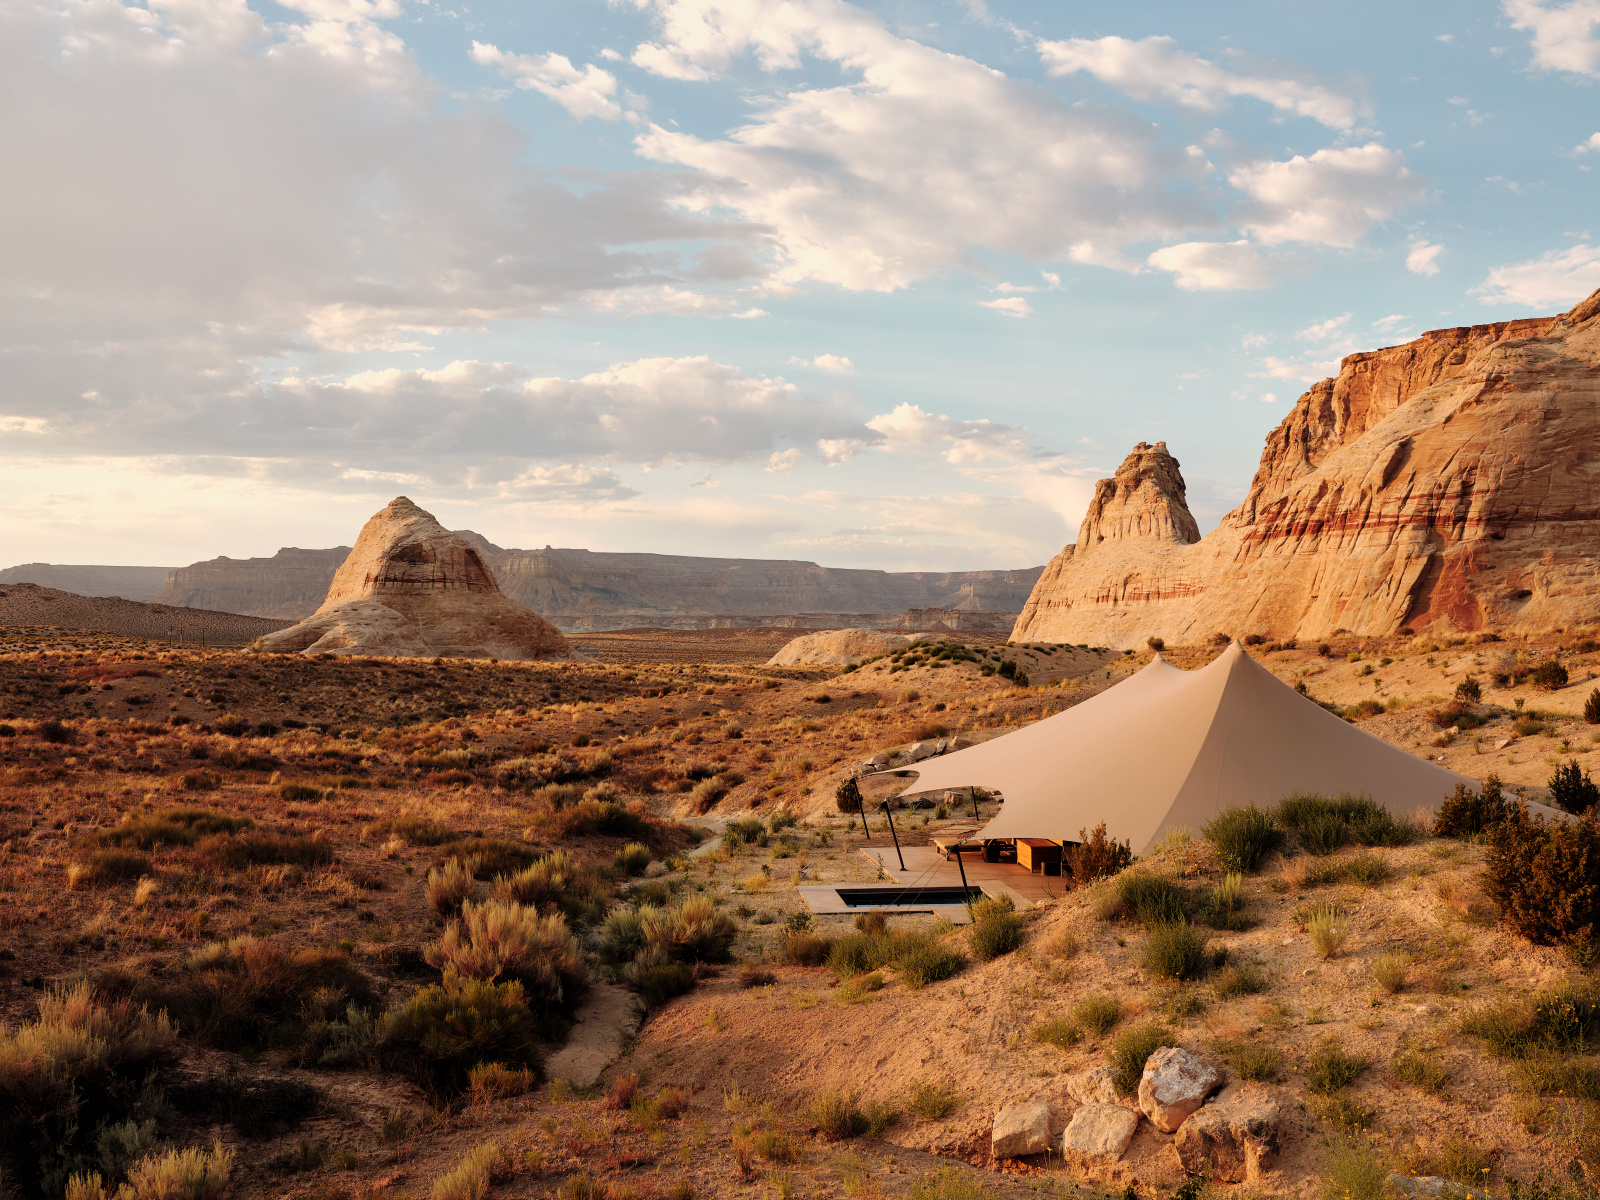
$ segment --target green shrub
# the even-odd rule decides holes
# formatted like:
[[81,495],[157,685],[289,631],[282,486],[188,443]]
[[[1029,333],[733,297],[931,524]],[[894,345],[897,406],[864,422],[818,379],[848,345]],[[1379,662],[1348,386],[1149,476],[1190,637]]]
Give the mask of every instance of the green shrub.
[[320,802],[324,797],[324,791],[320,788],[298,783],[284,783],[277,788],[280,798],[288,802]]
[[1160,978],[1182,981],[1195,979],[1204,973],[1207,963],[1207,943],[1194,926],[1184,920],[1150,926],[1142,958],[1143,965],[1154,975]]
[[1086,996],[1074,1006],[1073,1013],[1074,1020],[1080,1023],[1087,1029],[1097,1035],[1105,1035],[1122,1017],[1121,1003],[1115,997],[1104,994]]
[[1251,1042],[1229,1039],[1218,1039],[1213,1046],[1214,1050],[1224,1058],[1235,1075],[1241,1080],[1270,1081],[1276,1078],[1281,1069],[1281,1055],[1277,1048],[1266,1042]]
[[153,869],[150,859],[144,855],[129,850],[110,849],[93,851],[79,858],[74,865],[78,868],[77,878],[88,883],[100,883],[131,880],[151,874]]
[[1463,1031],[1484,1039],[1492,1053],[1501,1058],[1523,1058],[1542,1054],[1563,1055],[1585,1050],[1600,1036],[1600,994],[1586,983],[1546,990],[1535,995],[1482,1006],[1462,1015],[1461,1024]]
[[892,1106],[880,1103],[861,1104],[859,1092],[828,1091],[816,1094],[805,1110],[805,1116],[816,1126],[818,1135],[825,1140],[838,1141],[862,1136],[877,1137],[898,1121],[899,1114]]
[[1173,1046],[1177,1044],[1170,1030],[1156,1023],[1146,1022],[1126,1028],[1115,1040],[1107,1052],[1108,1061],[1113,1070],[1115,1084],[1122,1095],[1135,1095],[1146,1063],[1151,1055],[1159,1048]]
[[1272,814],[1259,810],[1252,804],[1244,807],[1230,807],[1202,827],[1203,836],[1215,845],[1220,863],[1226,871],[1244,873],[1256,871],[1265,855],[1277,845],[1282,836],[1274,824]]
[[1503,797],[1501,780],[1495,775],[1489,775],[1476,791],[1463,784],[1458,784],[1453,795],[1444,800],[1435,818],[1433,830],[1434,836],[1466,838],[1482,834],[1509,819],[1511,806]]
[[1592,689],[1585,702],[1583,710],[1583,719],[1590,724],[1600,724],[1600,688]]
[[630,877],[642,874],[652,859],[650,847],[638,842],[632,842],[615,852],[614,867],[625,876]]
[[1128,841],[1118,842],[1108,837],[1106,823],[1102,821],[1092,832],[1080,828],[1079,844],[1068,847],[1063,854],[1063,868],[1071,877],[1074,886],[1084,886],[1099,879],[1113,877],[1132,864],[1133,855]]
[[973,905],[973,924],[968,937],[969,947],[977,961],[986,963],[1017,948],[1023,941],[1023,920],[1014,912],[1014,905],[1009,896],[989,897]]
[[1488,831],[1483,880],[1484,890],[1505,924],[1535,944],[1594,943],[1597,939],[1596,921],[1600,918],[1600,810],[1592,809],[1576,819],[1547,822],[1545,817],[1530,815],[1525,804],[1513,805],[1506,820]]
[[1264,972],[1253,963],[1230,963],[1216,972],[1211,981],[1214,992],[1219,1000],[1228,1000],[1243,995],[1258,994],[1266,989],[1268,982]]
[[1554,659],[1547,659],[1535,668],[1530,677],[1532,684],[1542,690],[1557,690],[1567,685],[1569,678],[1566,668]]
[[896,955],[895,964],[899,972],[900,981],[910,990],[919,990],[929,984],[952,977],[961,970],[964,960],[961,954],[931,938],[914,940],[906,939],[907,943]]
[[737,934],[737,926],[731,918],[716,907],[710,898],[698,894],[687,897],[671,908],[657,910],[641,909],[642,925],[646,947],[655,949],[680,962],[724,962],[729,959],[731,946]]
[[1105,920],[1111,917],[1133,918],[1148,927],[1173,923],[1187,919],[1190,898],[1183,888],[1168,877],[1144,871],[1122,873],[1112,881],[1106,903],[1099,913]]
[[1354,856],[1344,864],[1343,874],[1347,880],[1364,886],[1375,887],[1388,880],[1390,872],[1387,862],[1380,856],[1370,853],[1362,853]]
[[1449,1072],[1441,1066],[1433,1056],[1423,1051],[1413,1049],[1404,1051],[1393,1060],[1391,1070],[1397,1080],[1443,1098],[1448,1095]]
[[580,945],[560,913],[541,916],[536,908],[492,899],[480,903],[464,902],[459,919],[451,919],[440,941],[424,950],[428,964],[454,972],[466,978],[515,980],[522,983],[525,999],[535,1011],[568,1012],[587,988],[588,972]]
[[928,1120],[940,1119],[952,1113],[960,1105],[960,1095],[948,1081],[923,1079],[913,1083],[908,1094],[907,1106],[915,1115]]
[[118,825],[97,831],[92,839],[100,846],[133,846],[147,851],[166,846],[192,846],[203,836],[215,834],[233,834],[253,827],[253,821],[248,817],[226,815],[195,809],[174,808],[143,817],[126,816]]
[[401,1005],[385,1014],[380,1024],[379,1048],[390,1067],[410,1073],[435,1091],[453,1095],[469,1086],[471,1069],[483,1062],[497,1062],[511,1066],[538,1066],[534,1019],[519,983],[464,979],[450,970],[440,983],[419,990]]
[[[226,1194],[234,1162],[234,1152],[216,1141],[210,1149],[196,1148],[166,1151],[145,1156],[128,1168],[126,1183],[116,1192],[116,1200],[218,1200]],[[86,1200],[97,1193],[81,1186],[75,1195]],[[105,1197],[107,1193],[100,1189],[97,1197]],[[74,1193],[69,1184],[69,1196]]]
[[535,848],[522,842],[505,839],[469,837],[449,845],[449,853],[458,859],[476,861],[475,878],[487,881],[499,876],[517,872],[538,861],[541,856]]
[[61,1189],[74,1165],[97,1157],[97,1135],[104,1127],[131,1120],[154,1119],[159,1100],[145,1085],[177,1060],[177,1033],[165,1013],[155,1013],[128,1000],[98,995],[85,980],[48,990],[38,1002],[38,1018],[15,1026],[0,1024],[0,1171],[5,1183],[34,1194]]
[[658,1008],[672,998],[688,993],[694,986],[694,976],[692,970],[684,964],[675,962],[657,962],[646,965],[637,961],[629,964],[624,973],[624,981],[637,992],[648,1008]]
[[371,823],[363,827],[363,835],[370,838],[395,836],[414,846],[435,846],[463,839],[466,835],[430,820],[414,816],[406,816]]
[[1330,1096],[1350,1086],[1370,1065],[1370,1060],[1347,1052],[1339,1042],[1331,1038],[1323,1041],[1312,1053],[1305,1073],[1306,1086],[1311,1092]]
[[831,954],[834,940],[823,936],[804,932],[791,932],[786,935],[782,949],[783,961],[795,965],[811,967],[819,966],[828,961]]
[[240,869],[253,865],[290,863],[305,867],[325,865],[333,860],[333,850],[328,842],[316,836],[253,831],[236,835],[214,834],[201,839],[196,848],[197,854],[227,868]]
[[1574,815],[1583,813],[1600,801],[1600,785],[1595,784],[1587,771],[1574,762],[1569,762],[1556,768],[1547,781],[1554,805]]
[[1064,1017],[1054,1017],[1037,1023],[1031,1028],[1030,1035],[1034,1041],[1055,1046],[1059,1049],[1066,1050],[1077,1044],[1084,1037],[1084,1030],[1077,1021]]
[[858,783],[854,777],[849,777],[837,786],[835,790],[835,798],[837,810],[841,813],[848,814],[861,813],[863,801]]
[[1331,811],[1307,817],[1297,830],[1300,846],[1310,854],[1324,856],[1331,854],[1344,844],[1348,833],[1346,824],[1340,815]]
[[1374,1156],[1371,1150],[1362,1142],[1337,1140],[1328,1159],[1323,1177],[1322,1192],[1323,1200],[1387,1200],[1390,1195],[1389,1172]]
[[464,902],[471,898],[476,892],[475,875],[478,864],[476,859],[451,858],[440,867],[429,870],[425,883],[425,892],[430,905],[439,916],[445,917],[458,911]]
[[[610,898],[611,889],[595,869],[578,861],[567,850],[559,849],[512,873],[495,876],[492,891],[496,899],[546,909],[557,906],[570,918],[594,918],[604,909]],[[456,887],[466,887],[466,896],[471,894],[470,879]]]
[[761,818],[753,816],[730,819],[723,828],[723,845],[732,851],[747,845],[767,846],[769,838],[768,830]]
[[1376,957],[1371,965],[1374,979],[1386,993],[1395,994],[1404,988],[1410,961],[1409,956],[1402,952],[1387,952]]

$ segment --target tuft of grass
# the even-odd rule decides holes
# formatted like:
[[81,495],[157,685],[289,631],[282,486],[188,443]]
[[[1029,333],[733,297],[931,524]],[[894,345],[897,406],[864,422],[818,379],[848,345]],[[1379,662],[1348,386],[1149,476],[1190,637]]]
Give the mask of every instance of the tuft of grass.
[[1353,1141],[1347,1142],[1340,1140],[1335,1145],[1325,1165],[1322,1194],[1323,1200],[1388,1200],[1390,1193],[1387,1168],[1378,1160],[1366,1145]]
[[541,914],[532,907],[490,899],[478,904],[463,902],[459,919],[452,919],[439,942],[426,947],[424,957],[431,966],[456,971],[461,977],[488,980],[517,980],[530,1004],[553,1011],[570,1009],[588,985],[588,971],[580,945],[560,913]]
[[922,1079],[913,1083],[908,1093],[907,1108],[917,1116],[929,1120],[940,1119],[955,1111],[960,1103],[960,1096],[952,1084],[945,1080]]
[[1219,859],[1225,870],[1242,874],[1255,872],[1264,858],[1282,839],[1271,814],[1258,809],[1252,804],[1244,807],[1230,807],[1202,827],[1202,835],[1216,847]]
[[834,1091],[817,1093],[805,1111],[807,1118],[815,1124],[819,1135],[826,1140],[837,1141],[863,1136],[876,1138],[898,1121],[899,1112],[890,1105],[877,1102],[861,1105],[859,1093]]
[[648,867],[652,857],[650,847],[638,842],[631,842],[617,851],[614,860],[614,868],[628,878],[640,874]]
[[1023,920],[1014,912],[1014,905],[1009,896],[986,898],[973,906],[973,923],[968,938],[969,947],[979,962],[986,963],[1017,948],[1023,941]]
[[1448,1098],[1449,1072],[1442,1067],[1432,1055],[1423,1051],[1412,1049],[1399,1054],[1390,1065],[1395,1079],[1441,1098]]
[[1219,1039],[1213,1045],[1213,1049],[1224,1058],[1237,1078],[1242,1080],[1269,1081],[1275,1079],[1281,1070],[1282,1056],[1275,1046],[1264,1042],[1249,1042],[1232,1039]]
[[1034,1025],[1029,1034],[1034,1041],[1055,1046],[1063,1050],[1068,1049],[1083,1039],[1084,1031],[1080,1024],[1066,1017],[1054,1017]]
[[1228,1000],[1243,995],[1254,995],[1265,991],[1268,985],[1267,974],[1257,965],[1248,961],[1236,964],[1230,963],[1216,972],[1211,981],[1214,993],[1219,1000]]
[[1585,983],[1543,991],[1532,998],[1516,999],[1477,1008],[1463,1015],[1460,1025],[1463,1031],[1483,1039],[1492,1053],[1501,1058],[1523,1058],[1544,1055],[1562,1055],[1585,1050],[1600,1034],[1600,996]]
[[234,1152],[215,1140],[211,1149],[193,1148],[147,1155],[128,1169],[126,1183],[117,1191],[118,1200],[218,1200],[226,1194],[234,1162]]
[[1343,911],[1335,905],[1323,903],[1314,906],[1308,915],[1306,923],[1307,931],[1314,947],[1324,960],[1329,959],[1341,951],[1349,937],[1350,923]]
[[1182,920],[1151,926],[1143,952],[1142,962],[1145,968],[1160,978],[1182,981],[1197,979],[1204,971],[1207,964],[1207,943],[1194,926]]
[[916,1181],[906,1194],[908,1200],[992,1200],[995,1194],[976,1173],[955,1168],[947,1168],[937,1172],[929,1172]]
[[1122,1008],[1120,1002],[1110,995],[1100,994],[1085,997],[1074,1006],[1073,1017],[1075,1021],[1097,1035],[1104,1035],[1122,1018]]
[[483,1200],[489,1190],[493,1169],[500,1155],[499,1143],[486,1142],[467,1152],[451,1170],[436,1178],[430,1189],[430,1200]]
[[1187,920],[1190,898],[1184,888],[1168,877],[1145,871],[1127,871],[1113,878],[1100,897],[1096,913],[1101,919],[1128,918],[1135,919],[1148,928]]
[[1151,1055],[1159,1048],[1177,1045],[1170,1028],[1151,1022],[1146,1022],[1126,1028],[1115,1040],[1107,1052],[1107,1059],[1113,1070],[1116,1087],[1124,1095],[1135,1095],[1146,1063]]
[[1347,1052],[1336,1039],[1324,1040],[1312,1053],[1305,1074],[1307,1088],[1317,1094],[1331,1096],[1348,1087],[1371,1065],[1369,1059]]
[[1438,1171],[1446,1178],[1458,1184],[1483,1186],[1487,1184],[1493,1167],[1493,1160],[1488,1152],[1458,1135],[1452,1135],[1443,1142],[1438,1152]]

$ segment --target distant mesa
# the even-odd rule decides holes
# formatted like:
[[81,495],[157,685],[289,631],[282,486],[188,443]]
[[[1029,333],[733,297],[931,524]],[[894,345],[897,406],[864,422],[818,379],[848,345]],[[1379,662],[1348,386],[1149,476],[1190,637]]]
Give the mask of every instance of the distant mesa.
[[1600,619],[1600,291],[1564,315],[1432,331],[1407,344],[1345,357],[1337,376],[1314,385],[1269,437],[1246,498],[1202,540],[1187,506],[1178,462],[1163,443],[1137,445],[1112,478],[1099,483],[1077,539],[1047,565],[1013,630],[1013,640],[1086,643],[1133,649],[1153,635],[1177,645],[1207,641],[1217,633],[1320,640],[1341,631],[1376,637],[1401,630],[1547,632]]
[[0,570],[0,586],[29,583],[40,587],[85,597],[114,597],[135,601],[150,601],[163,590],[169,568],[154,566],[67,565],[29,563]]
[[503,595],[477,548],[460,535],[444,529],[435,518],[404,497],[398,497],[366,523],[352,550],[335,574],[323,605],[307,620],[264,637],[262,645],[266,651],[401,656],[492,658],[514,661],[577,659],[564,637],[549,622]]
[[872,629],[857,628],[826,631],[799,636],[790,641],[771,658],[767,665],[778,666],[845,666],[869,657],[882,655],[909,644],[912,639],[902,635],[879,632]]

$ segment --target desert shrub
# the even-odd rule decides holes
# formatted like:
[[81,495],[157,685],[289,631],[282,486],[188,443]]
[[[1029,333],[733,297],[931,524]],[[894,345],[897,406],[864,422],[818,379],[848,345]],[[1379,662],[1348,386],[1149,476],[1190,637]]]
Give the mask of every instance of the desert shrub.
[[[210,1149],[198,1148],[164,1151],[145,1155],[128,1167],[126,1181],[115,1193],[116,1200],[218,1200],[226,1194],[234,1162],[234,1152],[216,1141]],[[66,1192],[67,1200],[111,1200],[99,1172],[75,1175],[68,1182]]]
[[466,978],[516,980],[522,984],[525,999],[535,1011],[568,1011],[587,988],[588,973],[580,945],[560,913],[541,916],[534,907],[492,899],[479,903],[463,902],[460,918],[450,920],[440,941],[426,948],[424,957],[431,966],[453,971]]
[[469,1085],[471,1069],[486,1061],[513,1066],[537,1067],[538,1060],[534,1017],[527,1004],[520,983],[465,979],[448,970],[440,983],[421,989],[380,1020],[379,1051],[392,1068],[406,1071],[437,1092],[453,1094]]
[[1487,718],[1476,713],[1469,703],[1462,701],[1459,696],[1460,686],[1458,686],[1458,698],[1430,714],[1433,723],[1441,729],[1455,728],[1464,731],[1478,727],[1486,723]]
[[1407,954],[1396,952],[1389,952],[1374,958],[1372,965],[1373,978],[1386,993],[1395,994],[1404,988],[1410,960]]
[[1600,801],[1600,785],[1595,784],[1587,771],[1574,762],[1569,762],[1556,768],[1547,781],[1554,805],[1573,815],[1582,814]]
[[1150,872],[1124,872],[1112,881],[1105,905],[1098,913],[1104,920],[1112,917],[1133,918],[1148,927],[1177,922],[1187,918],[1189,903],[1188,893],[1171,878]]
[[127,816],[116,826],[98,831],[93,836],[94,843],[103,846],[135,847],[146,850],[158,849],[163,846],[190,846],[207,834],[229,834],[253,827],[253,821],[246,817],[226,815],[191,809],[174,808],[144,817]]
[[1569,680],[1567,669],[1554,659],[1548,659],[1536,666],[1530,677],[1532,684],[1542,690],[1557,690],[1566,686]]
[[55,718],[50,718],[39,723],[35,730],[36,736],[47,743],[58,744],[74,744],[77,739],[77,731]]
[[986,963],[1017,948],[1022,943],[1024,924],[1022,918],[1015,913],[1014,905],[1009,896],[985,898],[973,905],[973,924],[968,937],[969,947],[977,961]]
[[1136,1091],[1146,1063],[1151,1055],[1159,1048],[1175,1046],[1176,1042],[1170,1030],[1163,1026],[1152,1022],[1144,1022],[1125,1029],[1107,1050],[1107,1059],[1114,1072],[1114,1083],[1122,1095],[1133,1095]]
[[324,797],[324,789],[299,783],[283,783],[277,789],[281,799],[290,802],[302,802],[311,803],[321,801]]
[[833,939],[806,932],[792,932],[787,934],[782,949],[782,960],[789,964],[811,967],[819,966],[827,961],[832,951]]
[[650,848],[642,843],[632,842],[617,851],[614,860],[615,869],[628,877],[642,874],[652,859]]
[[609,963],[621,963],[629,961],[645,947],[644,913],[654,910],[654,906],[636,908],[628,906],[620,906],[607,913],[600,930],[600,947],[602,955]]
[[165,1013],[153,1012],[126,999],[98,995],[85,980],[47,991],[39,1001],[37,1019],[14,1026],[0,1023],[0,1171],[6,1184],[27,1188],[30,1194],[58,1191],[78,1164],[98,1160],[97,1136],[103,1128],[128,1121],[153,1126],[159,1099],[147,1083],[176,1060],[176,1031]]
[[940,1119],[952,1113],[960,1104],[960,1095],[948,1081],[923,1079],[913,1083],[908,1093],[907,1106],[915,1115],[928,1120]]
[[1069,873],[1075,886],[1083,886],[1100,879],[1116,875],[1132,864],[1133,855],[1128,841],[1118,842],[1108,836],[1106,823],[1102,822],[1091,831],[1080,829],[1079,843],[1064,850],[1063,867]]
[[1213,888],[1206,902],[1202,919],[1216,929],[1241,930],[1250,928],[1253,923],[1244,911],[1246,905],[1242,873],[1230,872]]
[[1438,1063],[1431,1055],[1417,1049],[1409,1049],[1396,1056],[1390,1066],[1395,1079],[1442,1098],[1448,1094],[1449,1072]]
[[1219,1000],[1228,1000],[1243,995],[1254,995],[1264,991],[1268,985],[1267,977],[1259,967],[1251,963],[1229,963],[1216,972],[1211,981],[1214,992]]
[[960,953],[932,938],[907,938],[907,944],[896,955],[895,964],[898,970],[901,983],[910,990],[919,990],[929,984],[951,977],[960,971],[965,962]]
[[766,846],[769,839],[769,833],[764,822],[757,816],[749,816],[729,820],[724,827],[723,844],[731,850],[736,850],[743,846],[750,845]]
[[196,848],[197,854],[227,868],[238,870],[253,865],[290,863],[304,867],[325,865],[333,860],[332,847],[324,840],[315,836],[259,831],[252,831],[236,835],[214,834],[201,839]]
[[466,835],[434,821],[414,816],[406,816],[369,823],[362,828],[363,835],[368,838],[397,837],[414,846],[435,846],[463,839]]
[[643,930],[647,948],[654,948],[681,962],[726,962],[730,956],[730,949],[738,928],[729,916],[718,909],[708,897],[696,894],[685,898],[674,907],[651,912],[644,910]]
[[746,989],[769,986],[776,982],[776,974],[770,970],[758,966],[751,962],[746,962],[741,964],[737,977],[737,981],[741,987]]
[[493,891],[496,899],[524,904],[544,910],[558,908],[572,919],[595,917],[603,910],[610,897],[610,888],[595,869],[578,861],[566,850],[558,849],[514,873],[495,877]]
[[444,917],[459,910],[462,904],[473,896],[476,890],[475,875],[478,862],[474,859],[451,858],[440,867],[429,870],[425,883],[425,892],[430,905],[439,916]]
[[[372,1010],[377,1002],[371,981],[343,952],[313,947],[291,948],[247,935],[229,941],[209,943],[194,952],[180,967],[153,978],[125,978],[119,984],[135,1001],[167,1011],[187,1034],[204,1045],[235,1051],[299,1041],[309,1023],[344,1012],[349,1005]],[[107,987],[118,986],[118,981],[106,978]]]
[[475,1094],[483,1097],[497,1099],[526,1094],[534,1085],[534,1074],[525,1068],[513,1069],[499,1063],[482,1063],[469,1070],[469,1089]]
[[1272,814],[1259,810],[1252,804],[1244,807],[1230,807],[1202,827],[1203,836],[1216,847],[1220,863],[1227,872],[1253,873],[1267,853],[1277,845],[1282,836],[1274,824]]
[[1105,994],[1085,996],[1073,1009],[1073,1018],[1087,1029],[1097,1035],[1105,1035],[1122,1017],[1121,1003],[1115,997]]
[[1464,784],[1458,784],[1453,795],[1444,800],[1435,818],[1433,832],[1438,837],[1475,837],[1504,822],[1510,814],[1510,805],[1503,797],[1501,780],[1495,775],[1491,775],[1483,781],[1478,790],[1473,790]]
[[643,955],[627,966],[623,976],[624,982],[636,992],[649,1008],[658,1008],[669,1000],[692,990],[695,982],[693,972],[689,966],[678,962],[653,960]]
[[606,836],[648,841],[654,832],[649,816],[636,801],[626,804],[616,799],[604,799],[594,796],[592,788],[579,802],[568,807],[535,815],[531,823],[534,829],[554,841],[564,841],[583,836]]
[[1465,703],[1474,704],[1481,702],[1482,690],[1481,685],[1476,679],[1469,676],[1457,684],[1454,693],[1455,700]]
[[1337,1040],[1330,1038],[1322,1042],[1311,1054],[1305,1073],[1306,1086],[1311,1092],[1330,1096],[1350,1086],[1370,1065],[1370,1059],[1347,1052]]
[[150,859],[144,855],[129,850],[110,849],[92,851],[80,857],[72,866],[79,868],[76,878],[87,883],[101,883],[130,880],[151,874],[153,869]]
[[499,1144],[487,1141],[467,1152],[452,1169],[435,1180],[430,1190],[430,1200],[483,1200],[489,1191],[493,1169],[500,1155]]
[[880,1103],[861,1104],[859,1093],[838,1091],[817,1093],[805,1110],[805,1116],[816,1126],[818,1135],[825,1140],[838,1141],[862,1136],[877,1137],[897,1122],[899,1114],[892,1106]]
[[841,813],[850,814],[861,813],[863,804],[863,799],[857,782],[854,777],[848,777],[835,788],[835,798],[837,810]]
[[1504,1058],[1522,1058],[1542,1054],[1559,1056],[1587,1049],[1600,1035],[1600,994],[1585,983],[1546,990],[1535,995],[1482,1006],[1462,1015],[1461,1024],[1463,1031],[1483,1039],[1491,1053]]
[[1348,835],[1346,824],[1337,813],[1325,812],[1307,817],[1296,831],[1302,848],[1312,855],[1327,856],[1343,845]]
[[1306,919],[1306,927],[1313,946],[1324,960],[1330,958],[1341,951],[1349,935],[1350,927],[1349,919],[1342,909],[1335,905],[1327,903],[1319,903],[1312,907]]
[[1600,689],[1592,689],[1584,704],[1583,715],[1585,722],[1591,724],[1600,724]]
[[1203,974],[1207,964],[1207,943],[1195,927],[1186,921],[1179,920],[1152,925],[1149,929],[1142,957],[1144,967],[1157,977],[1180,981],[1192,980]]
[[1151,636],[1146,639],[1146,644],[1149,649],[1156,652],[1164,651],[1165,647],[1164,639],[1156,636]]
[[1388,1169],[1378,1161],[1369,1148],[1362,1142],[1337,1140],[1325,1165],[1322,1187],[1322,1200],[1387,1200],[1391,1193]]
[[1279,826],[1293,831],[1302,848],[1315,855],[1329,855],[1352,838],[1365,845],[1401,846],[1411,844],[1422,836],[1422,831],[1409,821],[1400,819],[1370,798],[1346,793],[1334,798],[1296,793],[1283,799],[1274,811],[1274,819]]
[[1055,1046],[1066,1051],[1084,1038],[1084,1028],[1076,1021],[1066,1017],[1057,1016],[1037,1023],[1030,1029],[1030,1035],[1034,1041]]
[[1241,1080],[1270,1081],[1277,1077],[1281,1069],[1282,1054],[1270,1043],[1223,1039],[1218,1039],[1213,1046],[1214,1050],[1223,1057],[1236,1076]]
[[1483,881],[1484,890],[1505,924],[1535,944],[1590,943],[1596,941],[1596,921],[1600,916],[1600,810],[1592,809],[1576,819],[1548,822],[1541,816],[1530,815],[1525,804],[1512,805],[1506,820],[1488,830]]
[[1390,873],[1388,863],[1380,856],[1370,853],[1364,853],[1353,856],[1344,865],[1343,874],[1348,881],[1370,887],[1375,887],[1388,880]]
[[448,852],[453,858],[476,861],[475,876],[478,880],[488,881],[498,876],[517,872],[535,863],[541,856],[538,850],[524,842],[495,838],[469,837],[449,845]]

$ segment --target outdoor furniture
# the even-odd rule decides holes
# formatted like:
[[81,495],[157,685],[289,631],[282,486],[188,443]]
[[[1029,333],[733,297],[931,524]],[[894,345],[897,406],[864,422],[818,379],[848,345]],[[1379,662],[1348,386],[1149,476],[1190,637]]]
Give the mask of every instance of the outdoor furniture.
[[[1036,838],[1020,838],[1016,840],[1018,865],[1027,867],[1031,872],[1058,874],[1062,857],[1062,846],[1048,839]],[[1047,864],[1054,864],[1057,869],[1053,872],[1045,870]]]
[[964,853],[973,853],[981,851],[982,843],[969,840],[976,830],[967,829],[965,830],[948,830],[934,837],[933,844],[947,861],[957,849]]

